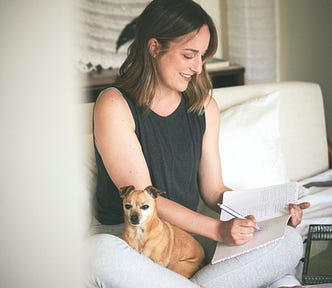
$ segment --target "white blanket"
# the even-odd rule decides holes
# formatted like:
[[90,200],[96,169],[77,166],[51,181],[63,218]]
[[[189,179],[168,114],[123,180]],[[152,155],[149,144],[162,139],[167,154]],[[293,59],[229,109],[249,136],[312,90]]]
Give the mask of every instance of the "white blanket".
[[[297,228],[303,239],[303,241],[307,238],[308,230],[310,224],[332,224],[332,187],[316,187],[306,188],[302,187],[299,192],[299,197],[298,202],[310,202],[311,206],[307,209],[304,210],[302,222]],[[299,285],[302,278],[303,264],[301,261],[297,268],[293,272],[272,284],[269,288],[275,288],[283,286],[288,287]],[[318,175],[299,181],[299,184],[304,185],[311,182],[320,182],[332,180],[332,169]],[[332,283],[330,284],[321,284],[306,286],[312,288],[317,287],[321,288],[332,287]],[[304,243],[304,253],[306,248]]]
[[[299,202],[309,201],[311,204],[310,208],[304,210],[303,219],[302,223],[297,227],[298,230],[301,234],[304,240],[306,238],[308,231],[308,226],[311,224],[332,224],[332,187],[313,187],[309,188],[303,188],[299,196]],[[309,178],[304,180],[298,183],[304,185],[310,182],[328,181],[332,180],[332,169],[325,172],[314,177]]]
[[[304,186],[300,192],[299,199],[299,203],[307,201],[311,204],[310,208],[304,210],[303,219],[301,224],[297,228],[301,235],[304,241],[306,239],[308,232],[308,228],[310,224],[332,224],[332,187],[318,187],[304,188]],[[296,284],[296,278],[301,282],[303,266],[301,261],[293,275],[289,275],[278,282],[278,286]],[[301,181],[299,183],[302,185],[312,182],[319,182],[328,181],[332,180],[332,170],[328,170],[328,171]],[[309,287],[332,287],[332,284],[320,284],[322,285],[306,286]],[[304,253],[306,247],[304,243]]]

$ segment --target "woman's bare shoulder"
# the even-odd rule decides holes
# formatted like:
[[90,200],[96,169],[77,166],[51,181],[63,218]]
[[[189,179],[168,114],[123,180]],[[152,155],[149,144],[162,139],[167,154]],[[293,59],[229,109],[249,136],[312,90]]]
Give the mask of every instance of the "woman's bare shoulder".
[[95,106],[94,113],[95,124],[97,125],[100,123],[106,123],[118,125],[127,123],[131,126],[135,124],[128,104],[126,100],[122,94],[118,89],[114,88],[110,88],[101,92],[97,99]]
[[204,105],[205,113],[209,115],[213,115],[218,116],[220,112],[219,109],[218,105],[215,99],[210,95],[208,95],[204,103]]
[[124,108],[128,106],[124,97],[121,92],[117,89],[112,87],[112,88],[105,89],[105,90],[101,92],[96,101],[95,110],[100,111],[98,110],[109,109],[119,109]]

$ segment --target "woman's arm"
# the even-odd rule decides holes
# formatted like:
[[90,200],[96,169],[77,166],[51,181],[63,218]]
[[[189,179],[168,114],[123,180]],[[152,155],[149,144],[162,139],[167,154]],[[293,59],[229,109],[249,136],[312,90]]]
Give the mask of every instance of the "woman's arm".
[[135,133],[135,123],[128,105],[126,101],[117,89],[111,88],[100,95],[97,100],[94,111],[94,133],[97,148],[110,177],[118,188],[129,185],[133,185],[138,189],[142,189],[151,184],[149,172],[138,140]]
[[[199,172],[199,179],[201,195],[206,204],[212,209],[220,213],[220,209],[216,204],[222,202],[222,196],[225,191],[232,190],[223,183],[222,177],[222,173],[218,142],[219,142],[220,113],[216,101],[210,96],[205,106],[206,130],[204,134],[202,151],[202,155]],[[220,223],[218,228],[219,230],[214,232],[219,240],[229,245],[240,245],[245,243],[252,239],[256,222],[254,216],[250,216],[245,219],[238,219],[238,218],[227,221],[219,221]]]
[[221,163],[219,151],[219,138],[220,118],[220,114],[218,106],[215,100],[210,96],[205,105],[206,128],[203,140],[202,149],[202,157],[200,165],[199,174],[200,191],[205,202],[210,208],[220,213],[220,209],[216,204],[222,202],[222,194],[226,191],[232,190],[223,183]]

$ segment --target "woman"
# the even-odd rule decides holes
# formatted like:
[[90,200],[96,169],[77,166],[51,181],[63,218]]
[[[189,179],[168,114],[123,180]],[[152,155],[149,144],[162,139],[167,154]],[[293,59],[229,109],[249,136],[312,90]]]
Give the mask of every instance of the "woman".
[[[218,146],[219,110],[215,101],[208,93],[212,87],[204,63],[215,53],[217,46],[217,36],[215,27],[210,17],[197,3],[189,0],[153,0],[138,18],[136,36],[128,52],[128,57],[120,69],[120,75],[112,88],[103,91],[96,102],[94,113],[94,131],[98,177],[95,199],[95,235],[91,240],[94,252],[91,262],[95,285],[101,287],[199,287],[265,287],[294,268],[302,254],[301,239],[294,229],[288,229],[285,239],[277,244],[219,264],[204,266],[190,281],[154,263],[147,258],[130,249],[120,238],[123,230],[123,217],[122,204],[117,188],[133,184],[138,190],[152,185],[167,192],[166,196],[157,198],[158,213],[161,218],[189,232],[204,238],[202,242],[208,256],[212,254],[216,241],[231,245],[241,245],[252,239],[256,223],[254,217],[222,221],[196,213],[199,195],[210,208],[216,210],[224,192],[230,190],[222,181]],[[291,225],[295,226],[300,223],[302,210],[309,204],[291,206]]]

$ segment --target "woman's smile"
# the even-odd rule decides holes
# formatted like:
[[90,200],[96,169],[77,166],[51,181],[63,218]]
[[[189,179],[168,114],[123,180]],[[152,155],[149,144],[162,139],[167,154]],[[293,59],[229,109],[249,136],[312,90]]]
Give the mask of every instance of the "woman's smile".
[[180,74],[184,79],[185,81],[189,82],[191,79],[192,75],[191,74],[181,73]]

